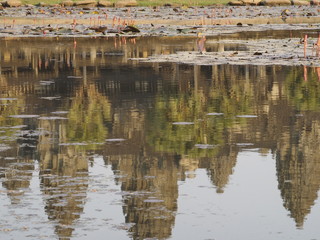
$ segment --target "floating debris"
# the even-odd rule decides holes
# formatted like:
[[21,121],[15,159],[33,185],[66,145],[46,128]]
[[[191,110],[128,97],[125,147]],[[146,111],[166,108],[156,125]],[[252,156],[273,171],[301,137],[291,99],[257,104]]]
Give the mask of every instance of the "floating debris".
[[15,118],[20,118],[24,119],[29,118],[37,118],[41,116],[38,115],[11,115],[8,117]]
[[259,116],[255,115],[238,115],[235,117],[242,118],[256,118]]
[[19,147],[24,148],[24,147],[27,148],[37,148],[37,145],[30,144],[26,143],[22,143],[24,144],[19,145]]
[[62,98],[60,96],[58,97],[40,97],[40,99],[50,100],[54,100]]
[[164,202],[164,200],[162,200],[155,198],[149,198],[145,200],[144,201],[144,202],[149,203],[157,203]]
[[214,148],[214,145],[208,144],[196,144],[195,147],[201,149],[210,149]]
[[208,116],[220,116],[225,114],[223,113],[218,113],[214,112],[212,113],[207,113]]
[[54,114],[67,114],[70,112],[66,111],[57,111],[53,112],[50,113]]
[[85,146],[89,144],[86,143],[59,143],[60,146]]
[[92,30],[97,33],[101,33],[105,34],[108,29],[108,27],[106,26],[100,26],[96,27],[91,27],[88,29]]
[[48,116],[46,117],[45,116],[37,118],[40,120],[64,120],[68,119],[68,118],[56,116]]
[[46,135],[50,132],[46,131],[40,130],[42,131],[36,130],[22,130],[18,132],[17,131],[16,136],[17,136],[25,138],[29,138],[36,137],[43,135]]
[[128,25],[129,26],[127,26],[123,29],[121,31],[126,33],[129,32],[135,33],[139,33],[140,31],[137,27]]
[[81,79],[84,77],[80,76],[67,76],[68,79]]
[[176,125],[192,125],[195,123],[193,122],[174,122],[171,124]]
[[17,125],[13,126],[9,127],[9,128],[14,129],[18,129],[27,127],[27,125]]
[[251,143],[238,143],[235,145],[240,146],[251,146],[255,144]]
[[40,85],[49,85],[54,84],[54,81],[40,81],[40,83],[39,81]]
[[119,138],[114,138],[112,139],[106,139],[106,142],[121,142],[126,140],[127,139]]
[[11,149],[11,147],[5,144],[0,144],[0,152],[1,152]]

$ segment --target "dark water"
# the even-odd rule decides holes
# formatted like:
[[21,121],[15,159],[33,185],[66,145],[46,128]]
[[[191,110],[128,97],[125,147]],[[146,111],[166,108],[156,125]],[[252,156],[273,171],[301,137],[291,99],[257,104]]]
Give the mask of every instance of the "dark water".
[[[166,54],[179,50],[196,50],[195,39],[185,38],[77,39],[75,44],[73,39],[1,39],[0,44],[0,182],[0,239],[213,239],[319,239],[320,205],[318,199],[320,184],[320,70],[316,68],[273,66],[198,66],[163,63],[137,63],[129,58],[146,57],[152,54]],[[216,51],[220,47],[216,45],[208,45],[207,50]],[[242,49],[236,45],[225,45],[225,49]]]

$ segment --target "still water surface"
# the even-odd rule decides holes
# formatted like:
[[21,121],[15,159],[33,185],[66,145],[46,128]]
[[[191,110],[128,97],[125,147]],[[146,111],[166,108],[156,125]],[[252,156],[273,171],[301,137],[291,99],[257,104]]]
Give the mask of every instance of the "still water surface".
[[[318,196],[320,185],[320,69],[300,66],[196,66],[171,63],[139,63],[129,59],[157,54],[166,54],[179,50],[195,50],[196,46],[194,38],[140,38],[76,39],[38,39],[0,39],[0,182],[0,239],[237,239],[319,239],[320,206]],[[206,50],[213,51],[221,49],[242,50],[242,45],[208,45]],[[254,34],[243,38],[258,37]]]

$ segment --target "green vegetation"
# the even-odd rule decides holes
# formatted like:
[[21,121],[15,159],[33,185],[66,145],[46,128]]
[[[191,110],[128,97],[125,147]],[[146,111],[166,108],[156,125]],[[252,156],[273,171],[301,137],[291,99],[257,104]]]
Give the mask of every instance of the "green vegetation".
[[[96,90],[94,86],[90,85],[91,86],[85,87],[77,92],[76,96],[73,101],[68,116],[69,119],[67,129],[67,138],[69,142],[83,143],[84,142],[88,144],[88,149],[93,149],[97,147],[96,143],[103,143],[107,137],[108,131],[104,123],[105,121],[110,120],[111,110],[111,106],[107,98],[99,94]],[[91,147],[90,144],[94,144]]]
[[303,111],[311,110],[314,111],[319,111],[320,103],[319,95],[320,93],[319,79],[320,77],[320,71],[316,68],[305,67],[301,66],[302,67],[297,67],[292,71],[291,71],[286,79],[286,88],[288,97],[292,103],[298,110]]
[[[209,96],[201,92],[186,93],[175,96],[164,96],[156,98],[155,108],[149,112],[147,122],[152,124],[147,124],[148,128],[147,132],[148,142],[151,146],[154,146],[156,151],[162,151],[187,155],[191,157],[211,157],[217,155],[221,147],[228,141],[226,132],[234,127],[247,124],[247,119],[239,119],[235,118],[236,115],[245,114],[253,114],[250,111],[250,106],[253,93],[249,91],[245,92],[242,88],[235,85],[233,89],[233,95],[229,95],[221,88],[218,90],[211,90]],[[175,125],[174,122],[191,122],[194,124],[186,125]],[[208,116],[207,113],[218,113],[223,114],[223,117],[219,116]],[[205,149],[195,147],[197,144],[206,145]]]
[[9,116],[13,115],[17,115],[21,114],[21,107],[24,103],[25,105],[24,99],[11,100],[10,101],[8,97],[8,100],[0,100],[1,107],[0,114],[0,127],[1,129],[0,134],[0,138],[5,141],[11,138],[16,133],[17,129],[13,128],[10,128],[10,126],[14,126],[23,125],[23,119],[19,118],[13,118]]

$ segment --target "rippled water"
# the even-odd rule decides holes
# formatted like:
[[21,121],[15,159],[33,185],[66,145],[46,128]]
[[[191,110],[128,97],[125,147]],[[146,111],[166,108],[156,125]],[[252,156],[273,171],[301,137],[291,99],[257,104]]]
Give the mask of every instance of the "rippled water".
[[[194,38],[140,38],[79,39],[1,39],[0,50],[0,206],[0,239],[122,239],[319,239],[320,205],[318,199],[320,184],[320,162],[318,153],[320,149],[320,68],[277,66],[241,66],[231,65],[199,66],[164,63],[138,63],[129,59],[145,57],[155,54],[166,54],[179,50],[197,50]],[[218,51],[221,47],[208,42],[207,51]],[[224,45],[227,49],[241,50],[242,46]]]

